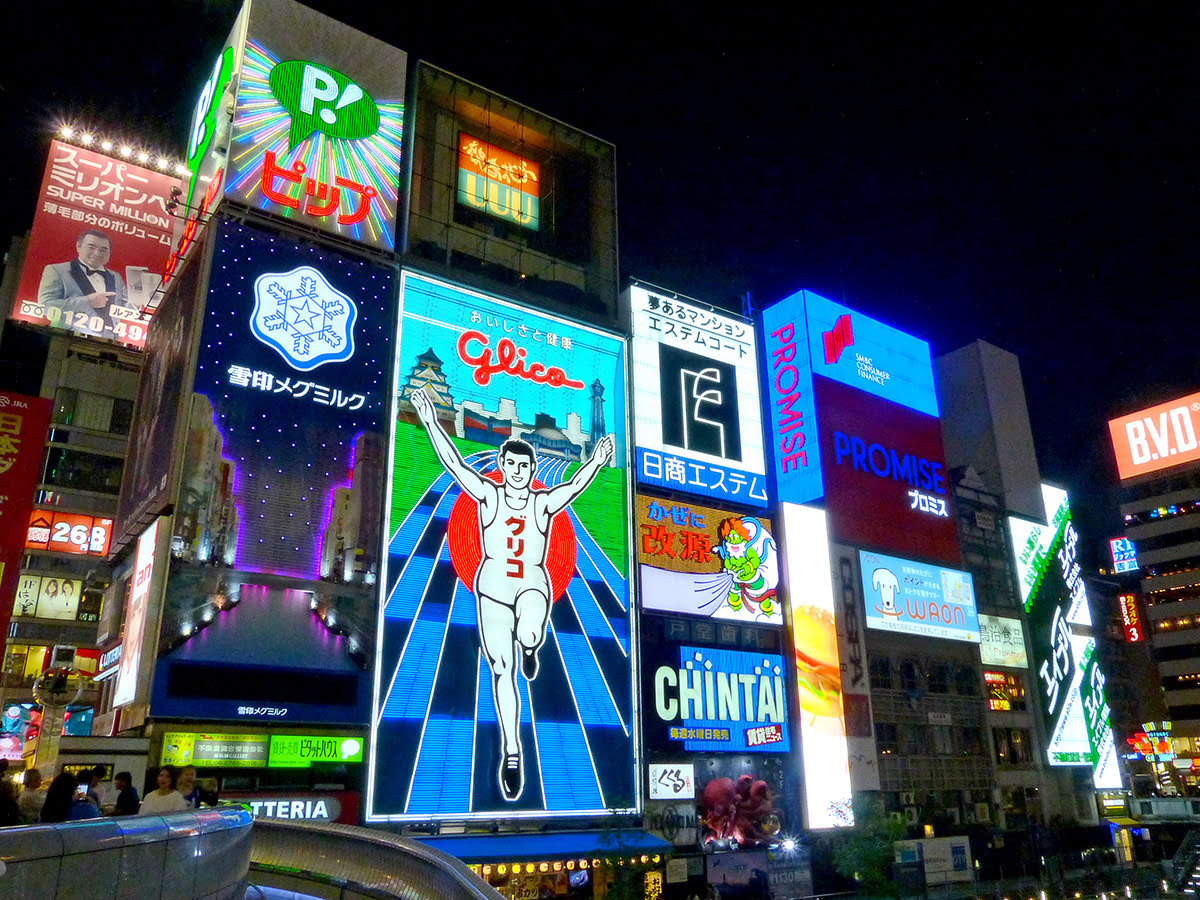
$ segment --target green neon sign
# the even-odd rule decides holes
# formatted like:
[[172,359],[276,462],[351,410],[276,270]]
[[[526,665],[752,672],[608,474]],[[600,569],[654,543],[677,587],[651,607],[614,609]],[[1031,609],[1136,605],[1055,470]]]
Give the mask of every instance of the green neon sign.
[[324,735],[320,736],[290,735],[272,735],[270,741],[269,768],[309,768],[315,763],[360,763],[363,758],[364,742],[362,738],[348,735]]

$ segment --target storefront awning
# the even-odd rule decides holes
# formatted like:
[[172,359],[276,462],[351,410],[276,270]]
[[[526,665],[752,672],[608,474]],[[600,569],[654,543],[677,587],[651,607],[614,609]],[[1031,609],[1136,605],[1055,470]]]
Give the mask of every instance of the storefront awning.
[[1107,822],[1120,826],[1137,826],[1141,824],[1137,821],[1128,817],[1114,816],[1105,818]]
[[642,830],[588,831],[544,833],[474,834],[408,836],[466,862],[549,860],[601,856],[625,856],[669,853],[672,845]]

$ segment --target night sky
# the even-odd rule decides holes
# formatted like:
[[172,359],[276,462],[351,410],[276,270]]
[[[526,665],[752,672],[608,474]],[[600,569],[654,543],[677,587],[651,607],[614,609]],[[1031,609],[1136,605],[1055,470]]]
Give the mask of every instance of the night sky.
[[[612,6],[444,3],[386,4],[313,0],[310,5],[422,58],[617,144],[621,273],[732,307],[746,290],[763,306],[803,286],[930,340],[935,356],[980,337],[1020,355],[1043,476],[1068,487],[1092,549],[1120,528],[1110,487],[1115,478],[1105,419],[1200,388],[1194,337],[1200,144],[1195,67],[1200,11],[1177,3],[1158,19],[1128,4],[1098,3],[1078,15],[1039,5],[1005,5],[986,20],[978,7],[915,5],[864,15],[864,8],[809,3],[786,15],[734,4],[721,16],[700,17],[691,3],[617,16]],[[5,130],[0,242],[29,228],[50,133],[61,115],[137,136],[179,157],[194,96],[237,13],[235,2],[81,3],[22,5],[31,22],[10,39],[0,64],[0,120]]]

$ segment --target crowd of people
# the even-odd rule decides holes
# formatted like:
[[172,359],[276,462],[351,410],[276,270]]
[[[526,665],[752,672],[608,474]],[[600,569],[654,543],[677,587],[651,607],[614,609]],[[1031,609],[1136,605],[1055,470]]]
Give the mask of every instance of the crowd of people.
[[187,766],[179,770],[170,765],[160,767],[156,776],[156,788],[141,798],[133,783],[133,775],[126,770],[115,774],[113,781],[115,795],[104,790],[103,783],[107,771],[104,765],[85,770],[78,776],[64,770],[45,787],[42,774],[36,767],[26,770],[21,787],[5,775],[6,764],[0,760],[0,826],[64,822],[108,816],[123,816],[172,813],[199,808],[201,804],[216,805],[217,799],[215,791],[204,790],[198,783],[195,767]]

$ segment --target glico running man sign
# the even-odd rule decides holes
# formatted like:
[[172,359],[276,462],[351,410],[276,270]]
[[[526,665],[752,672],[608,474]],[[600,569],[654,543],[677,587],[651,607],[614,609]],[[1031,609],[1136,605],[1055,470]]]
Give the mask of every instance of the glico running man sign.
[[368,821],[573,815],[633,808],[636,802],[630,612],[625,343],[621,338],[408,272],[403,280],[383,603],[379,630]]

